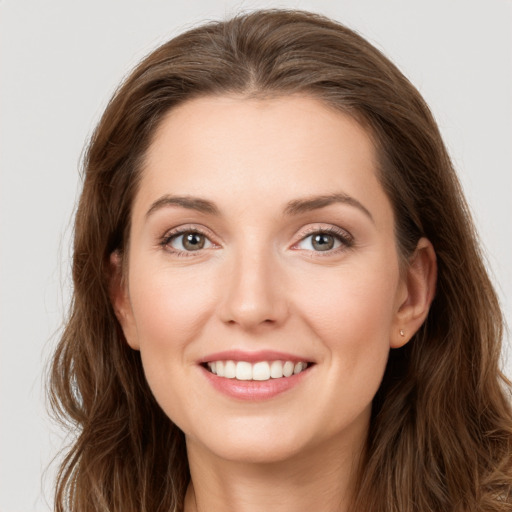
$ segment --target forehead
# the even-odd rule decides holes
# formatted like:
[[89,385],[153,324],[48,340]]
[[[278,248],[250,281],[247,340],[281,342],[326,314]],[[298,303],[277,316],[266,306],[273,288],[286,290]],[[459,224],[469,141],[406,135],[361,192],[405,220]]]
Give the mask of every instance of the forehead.
[[387,201],[376,175],[377,164],[375,148],[366,130],[353,118],[331,108],[314,98],[301,96],[277,97],[266,99],[250,99],[234,96],[212,96],[191,100],[170,111],[160,123],[146,156],[139,193],[135,203],[147,203],[164,193],[204,196],[226,202],[259,200],[266,199],[270,208],[270,198],[285,202],[308,195],[327,194],[340,191],[377,206]]

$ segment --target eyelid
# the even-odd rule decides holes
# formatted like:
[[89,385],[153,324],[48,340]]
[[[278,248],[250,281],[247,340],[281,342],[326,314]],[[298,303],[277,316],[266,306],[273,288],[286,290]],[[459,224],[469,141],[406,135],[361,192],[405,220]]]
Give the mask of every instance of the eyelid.
[[[290,248],[294,250],[300,250],[313,253],[317,256],[328,256],[347,249],[354,245],[354,238],[350,232],[335,225],[313,224],[305,227],[300,230],[297,236],[298,238]],[[206,250],[220,248],[221,244],[214,239],[218,238],[207,228],[201,225],[193,224],[185,224],[173,228],[166,231],[164,235],[159,238],[158,245],[162,247],[170,253],[181,256],[196,256],[202,253]],[[191,232],[200,234],[206,237],[211,244],[210,247],[199,249],[196,251],[184,251],[170,247],[170,243],[172,239]],[[339,247],[325,251],[316,251],[305,249],[301,249],[297,246],[307,238],[315,234],[327,234],[335,237],[342,243]]]
[[[339,227],[334,225],[316,224],[305,227],[298,234],[299,239],[290,247],[295,250],[302,250],[314,253],[319,256],[326,255],[331,255],[339,251],[346,250],[354,245],[354,238],[352,234],[345,229]],[[341,246],[327,251],[313,251],[298,248],[298,244],[314,234],[327,234],[336,237],[341,242]]]
[[[165,249],[170,253],[180,256],[193,256],[198,255],[205,250],[209,250],[213,248],[218,248],[220,245],[212,239],[215,238],[210,231],[203,226],[195,224],[185,224],[173,228],[166,231],[164,235],[159,238],[158,245]],[[203,248],[196,251],[184,251],[171,247],[170,244],[171,240],[188,233],[197,233],[207,238],[211,245],[210,247]]]

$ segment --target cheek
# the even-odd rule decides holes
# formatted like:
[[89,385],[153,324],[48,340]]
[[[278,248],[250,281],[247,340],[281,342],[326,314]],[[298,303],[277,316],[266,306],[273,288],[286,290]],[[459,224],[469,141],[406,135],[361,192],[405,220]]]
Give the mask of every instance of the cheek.
[[133,278],[130,285],[130,295],[140,343],[141,351],[155,349],[166,350],[174,350],[181,345],[185,345],[196,336],[203,323],[203,317],[207,314],[213,304],[212,294],[205,288],[204,283],[198,276],[188,272],[182,272],[156,268],[151,271],[138,271],[134,265]]
[[192,397],[194,390],[190,388],[191,373],[195,366],[193,355],[195,344],[201,336],[215,303],[211,291],[205,288],[204,283],[197,274],[180,271],[176,272],[164,267],[144,267],[133,264],[133,271],[130,283],[130,295],[142,361],[147,381],[157,401],[168,416],[174,420],[186,418],[193,413],[192,406],[195,402]]
[[325,346],[334,375],[351,382],[356,390],[359,385],[377,389],[388,358],[390,346],[390,335],[393,324],[396,305],[396,292],[398,284],[399,269],[368,265],[363,268],[353,267],[341,270],[335,274],[331,273],[323,278],[317,275],[313,281],[315,285],[307,289],[297,290],[296,296],[300,298],[298,306],[312,333]]
[[309,279],[297,280],[297,288],[294,294],[305,317],[317,329],[323,331],[331,337],[339,333],[340,337],[349,332],[353,334],[345,340],[364,338],[372,332],[383,335],[387,340],[394,316],[399,275],[397,266],[380,265],[355,265],[322,274],[311,275]]
[[321,401],[317,397],[310,407],[322,406],[325,432],[334,434],[358,418],[368,418],[373,399],[380,385],[387,362],[390,348],[389,335],[393,317],[393,292],[396,282],[392,275],[369,272],[367,267],[365,272],[358,273],[353,269],[348,273],[341,272],[336,278],[317,279],[313,288],[306,295],[305,290],[299,295],[303,298],[298,305],[302,312],[302,318],[306,320],[313,339],[324,348],[325,357],[323,361],[327,370],[322,388],[325,395]]

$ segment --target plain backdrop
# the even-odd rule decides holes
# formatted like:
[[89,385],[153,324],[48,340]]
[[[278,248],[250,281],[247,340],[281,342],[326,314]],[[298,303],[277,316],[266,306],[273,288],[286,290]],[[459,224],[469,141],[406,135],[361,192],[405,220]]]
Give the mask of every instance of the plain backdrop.
[[[53,0],[0,0],[0,232],[0,337],[0,512],[49,511],[54,467],[46,469],[64,441],[63,434],[49,421],[45,408],[43,385],[45,364],[54,346],[70,297],[70,224],[79,186],[79,158],[85,142],[118,82],[139,59],[160,43],[201,21],[220,18],[259,7],[284,7],[310,9],[333,17],[362,33],[393,60],[420,90],[433,110],[463,183],[509,323],[512,292],[512,153],[512,2],[508,0],[429,0],[247,1],[93,0],[83,1]],[[504,363],[508,375],[512,376],[512,362]]]

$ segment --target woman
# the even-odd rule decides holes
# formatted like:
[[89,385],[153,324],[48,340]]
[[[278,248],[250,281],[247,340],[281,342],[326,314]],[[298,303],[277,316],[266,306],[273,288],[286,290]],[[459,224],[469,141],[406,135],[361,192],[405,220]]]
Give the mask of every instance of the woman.
[[305,12],[262,11],[192,30],[163,45],[141,62],[110,101],[86,153],[84,186],[76,217],[73,274],[75,291],[71,314],[54,359],[51,388],[55,409],[78,426],[79,434],[60,470],[56,496],[57,510],[225,511],[229,510],[416,511],[512,510],[511,419],[507,382],[499,370],[502,317],[478,249],[474,230],[456,177],[434,121],[422,98],[394,65],[361,37],[333,21]]

